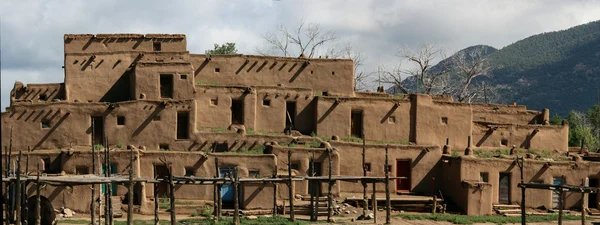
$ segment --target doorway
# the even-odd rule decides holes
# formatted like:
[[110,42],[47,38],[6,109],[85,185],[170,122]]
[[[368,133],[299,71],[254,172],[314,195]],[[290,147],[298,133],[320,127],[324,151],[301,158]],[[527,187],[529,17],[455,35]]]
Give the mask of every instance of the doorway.
[[92,116],[91,119],[93,126],[91,136],[92,141],[92,145],[103,145],[104,139],[104,117],[102,116]]
[[[309,183],[309,194],[315,195],[321,195],[322,192],[320,182],[316,180],[310,180]],[[315,167],[308,171],[314,175],[312,176],[322,176],[322,164],[319,162],[313,162],[314,166]]]
[[[233,209],[234,207],[234,194],[233,185],[231,184],[225,184],[221,185],[221,193],[222,207],[225,209]],[[222,178],[231,176],[229,174],[233,175],[234,168],[228,167],[226,168],[219,168],[220,177]],[[239,205],[242,205],[241,185],[239,185],[238,188],[238,201]]]
[[285,130],[288,131],[295,129],[295,125],[296,107],[296,102],[294,101],[287,101],[286,104],[286,126]]
[[[116,183],[112,183],[110,184],[111,188],[111,196],[117,196],[117,185]],[[117,172],[117,165],[115,164],[111,164],[110,167],[110,173],[112,177],[112,174],[116,174]],[[106,185],[102,185],[101,188],[101,192],[103,195],[106,191]],[[105,165],[102,165],[102,174],[106,174],[107,173]]]
[[[158,189],[159,189],[157,194],[158,198],[168,198],[170,195],[169,185],[168,184],[164,182],[160,182],[158,185]],[[155,169],[154,173],[155,177],[161,178],[165,178],[169,176],[169,172],[167,166],[163,165],[155,165]]]
[[358,110],[352,110],[351,115],[351,136],[355,137],[362,138],[363,124],[363,112]]
[[411,160],[397,160],[396,168],[397,170],[396,176],[399,177],[407,177],[407,179],[397,179],[396,182],[396,191],[399,192],[410,192],[411,188]]
[[232,124],[239,124],[239,125],[243,124],[244,113],[243,110],[243,100],[238,99],[234,99],[233,101],[232,99],[231,112],[231,118]]
[[499,176],[499,195],[498,199],[500,204],[510,204],[510,180],[511,174],[509,173],[500,173]]
[[177,135],[177,139],[180,140],[185,140],[189,138],[189,112],[185,111],[186,112],[178,112],[177,115],[177,131],[176,129]]
[[160,77],[160,92],[161,98],[173,98],[173,75],[171,74],[161,74]]
[[[588,208],[600,208],[598,205],[598,203],[600,200],[598,198],[598,193],[591,193],[589,194],[588,195]],[[592,187],[600,187],[599,179],[589,179],[589,186]]]
[[[559,207],[559,203],[561,196],[560,192],[552,190],[552,208],[554,209],[558,209]],[[561,177],[557,177],[553,178],[553,184],[556,185],[562,185],[564,181],[563,180]]]

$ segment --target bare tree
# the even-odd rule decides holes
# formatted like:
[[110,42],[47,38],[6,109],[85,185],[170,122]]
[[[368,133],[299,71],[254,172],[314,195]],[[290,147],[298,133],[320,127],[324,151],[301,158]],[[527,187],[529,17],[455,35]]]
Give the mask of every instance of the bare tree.
[[[391,84],[400,92],[406,94],[411,93],[440,94],[444,92],[448,82],[448,74],[449,70],[444,63],[441,68],[433,68],[435,60],[439,58],[443,59],[445,57],[443,49],[433,44],[424,44],[419,49],[415,50],[406,47],[398,50],[397,56],[401,59],[397,66],[390,71],[385,70],[384,75],[381,79],[381,82]],[[405,77],[415,81],[414,88],[405,87]],[[407,69],[403,68],[401,63],[405,61],[409,62],[409,68]]]
[[477,55],[477,53],[470,53],[463,53],[465,52],[456,54],[452,58],[452,62],[455,69],[457,73],[458,79],[461,83],[454,87],[455,90],[453,94],[457,97],[457,102],[471,102],[478,94],[482,94],[484,86],[480,84],[473,86],[471,85],[474,78],[482,76],[490,78],[492,77],[489,73],[491,68],[488,62],[487,58],[482,57]]
[[297,27],[291,31],[283,25],[279,25],[274,33],[269,32],[263,35],[263,39],[265,40],[267,46],[271,51],[259,48],[255,50],[262,55],[280,55],[285,57],[294,56],[294,53],[299,53],[298,55],[310,58],[316,57],[320,48],[329,43],[337,40],[338,38],[335,31],[331,30],[324,31],[319,24],[314,23],[306,24],[302,20]]
[[345,58],[353,60],[354,68],[354,91],[361,91],[369,88],[368,87],[367,82],[373,73],[372,72],[368,72],[364,70],[359,70],[359,68],[362,69],[361,67],[366,59],[362,52],[358,51],[353,47],[354,45],[350,42],[346,42],[342,47],[340,51],[335,51],[336,48],[332,48],[328,50],[328,54],[332,55],[333,58]]

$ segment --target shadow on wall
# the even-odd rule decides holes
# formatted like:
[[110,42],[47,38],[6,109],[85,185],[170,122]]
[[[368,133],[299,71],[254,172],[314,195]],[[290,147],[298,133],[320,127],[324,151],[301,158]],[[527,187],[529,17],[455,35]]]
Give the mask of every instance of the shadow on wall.
[[380,122],[380,124],[381,124],[385,123],[388,119],[396,110],[399,106],[399,104],[397,103],[395,103],[388,113],[384,116]]
[[[67,112],[66,114],[62,116],[46,134],[33,148],[32,151],[37,149],[38,148],[47,140],[49,136],[53,134],[56,129],[64,122],[70,114],[70,112]],[[58,110],[51,119],[49,119],[50,121],[54,120],[55,117],[58,116],[59,112]]]
[[135,137],[139,135],[156,116],[165,108],[165,105],[163,104],[159,104],[159,105],[155,107],[154,111],[150,114],[142,124],[133,132],[132,137]]

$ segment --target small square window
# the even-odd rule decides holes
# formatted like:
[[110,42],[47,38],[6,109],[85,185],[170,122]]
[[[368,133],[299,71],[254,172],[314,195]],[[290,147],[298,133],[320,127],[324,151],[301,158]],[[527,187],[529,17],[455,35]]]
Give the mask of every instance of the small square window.
[[396,122],[395,116],[391,116],[389,117],[388,118],[388,123],[391,124],[395,124]]
[[153,119],[153,121],[160,121],[161,120],[161,116],[160,115],[156,115]]
[[364,166],[364,170],[366,170],[366,172],[371,172],[371,163],[365,163]]
[[76,175],[80,175],[89,174],[89,168],[86,166],[76,166]]
[[386,170],[388,173],[392,172],[392,165],[387,165]]
[[39,100],[43,101],[47,101],[48,99],[48,98],[47,94],[43,93],[45,94],[40,94],[39,96]]
[[448,124],[448,117],[442,117],[441,119],[441,123],[445,125]]
[[271,104],[271,100],[269,99],[263,99],[263,101],[262,105],[265,106],[270,106]]
[[229,147],[227,142],[223,142],[225,143],[215,143],[213,147],[215,153],[216,152],[225,152],[229,151]]
[[156,51],[161,51],[161,42],[153,42],[153,50]]
[[211,98],[210,101],[210,105],[214,105],[214,106],[218,105],[218,98]]
[[333,71],[332,70],[331,75],[335,75],[335,72]]
[[195,175],[195,171],[193,167],[185,167],[185,176],[193,176]]
[[502,139],[501,141],[501,145],[506,146],[508,145],[508,140],[506,139]]
[[123,116],[118,116],[117,119],[117,125],[125,125],[125,117]]
[[480,181],[483,182],[487,183],[489,180],[489,174],[486,172],[481,172],[480,175]]
[[295,170],[299,170],[299,164],[295,163],[292,163],[291,168],[291,169]]
[[50,120],[48,119],[43,119],[42,118],[41,123],[42,128],[50,128]]
[[259,178],[259,170],[249,170],[249,177],[252,178]]
[[187,74],[180,74],[180,79],[184,80],[187,79]]
[[166,144],[162,143],[164,144],[159,144],[159,150],[163,151],[167,151],[170,150],[169,147],[169,146],[170,145]]
[[313,74],[315,72],[312,70],[311,69],[310,74]]
[[216,68],[213,70],[217,73],[221,72],[220,71],[220,68]]
[[327,91],[323,91],[325,92],[322,92],[322,96],[328,96],[328,92]]

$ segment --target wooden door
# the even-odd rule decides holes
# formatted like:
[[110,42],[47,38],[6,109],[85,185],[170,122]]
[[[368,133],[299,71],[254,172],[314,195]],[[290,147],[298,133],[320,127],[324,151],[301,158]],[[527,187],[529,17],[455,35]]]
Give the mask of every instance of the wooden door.
[[399,177],[407,177],[407,179],[400,179],[396,180],[396,191],[399,192],[410,192],[411,188],[411,160],[397,160],[396,169],[396,176]]
[[499,180],[499,195],[498,199],[500,204],[510,204],[510,180],[511,174],[509,173],[500,173]]

